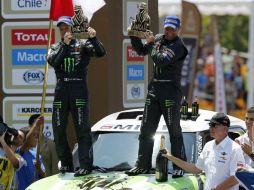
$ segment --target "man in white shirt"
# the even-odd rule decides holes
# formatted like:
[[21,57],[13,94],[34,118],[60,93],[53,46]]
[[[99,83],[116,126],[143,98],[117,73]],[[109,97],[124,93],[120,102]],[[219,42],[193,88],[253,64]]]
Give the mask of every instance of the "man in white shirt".
[[230,121],[227,115],[223,113],[216,113],[212,118],[209,123],[210,129],[210,135],[215,139],[206,143],[195,165],[184,161],[173,156],[169,152],[163,155],[180,167],[188,172],[196,174],[202,173],[204,170],[206,177],[205,190],[238,190],[239,187],[237,179],[235,177],[235,173],[237,168],[245,166],[244,160],[243,153],[240,146],[228,137],[228,128],[230,125]]
[[252,134],[254,130],[253,131],[254,123],[254,107],[252,107],[248,109],[245,116],[245,121],[247,129],[247,132],[243,135],[235,139],[235,143],[236,142],[241,145],[241,147],[244,153],[244,156],[247,169],[250,168],[254,168],[254,140]]

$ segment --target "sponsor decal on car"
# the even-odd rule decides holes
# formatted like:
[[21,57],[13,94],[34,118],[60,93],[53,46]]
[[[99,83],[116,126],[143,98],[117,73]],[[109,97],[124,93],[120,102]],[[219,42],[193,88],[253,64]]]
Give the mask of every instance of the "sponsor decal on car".
[[[96,176],[92,176],[84,179],[84,180],[81,184],[77,185],[82,189],[90,190],[96,187],[99,187],[105,189],[119,190],[123,190],[127,188],[124,188],[123,189],[123,184],[126,183],[127,178],[125,178],[114,176],[108,178],[106,177]],[[129,188],[127,189],[131,190],[131,188]]]
[[[141,125],[139,124],[125,124],[127,125],[119,124],[105,124],[107,125],[100,126],[99,129],[101,131],[115,131],[113,130],[118,131],[140,131],[140,129]],[[158,128],[158,130],[167,131],[167,126],[165,125],[159,125]]]

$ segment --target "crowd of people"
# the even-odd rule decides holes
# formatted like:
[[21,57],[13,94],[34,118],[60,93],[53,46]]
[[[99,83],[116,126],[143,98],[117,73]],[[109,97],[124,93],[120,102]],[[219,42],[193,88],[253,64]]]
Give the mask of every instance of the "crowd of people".
[[[93,156],[91,133],[91,128],[89,124],[88,91],[86,82],[87,68],[91,57],[103,57],[106,52],[102,44],[96,37],[96,31],[90,26],[87,31],[89,35],[88,40],[73,39],[71,32],[72,21],[70,17],[59,17],[58,25],[62,40],[51,47],[48,57],[48,62],[55,69],[57,81],[53,106],[53,115],[52,119],[55,143],[43,136],[41,150],[37,151],[37,146],[40,128],[44,121],[43,115],[32,115],[28,122],[29,126],[18,130],[10,128],[0,119],[0,189],[12,189],[24,190],[35,180],[58,173],[57,167],[58,157],[61,162],[60,173],[74,172],[74,177],[87,175],[92,172]],[[173,162],[173,177],[177,178],[182,177],[185,171],[197,174],[204,171],[206,175],[205,190],[211,190],[238,189],[239,184],[235,176],[236,171],[253,167],[253,139],[254,107],[248,108],[245,119],[248,132],[234,141],[228,137],[228,129],[231,123],[226,113],[216,113],[209,121],[210,135],[214,139],[206,143],[195,165],[186,162],[185,150],[180,123],[180,106],[181,96],[180,85],[182,64],[188,52],[182,40],[178,35],[181,25],[180,19],[176,16],[167,16],[164,21],[164,34],[154,36],[151,30],[145,34],[146,41],[145,45],[138,37],[130,37],[132,45],[139,55],[149,55],[154,63],[154,75],[149,85],[139,139],[139,145],[138,158],[135,167],[125,173],[131,176],[150,173],[154,140],[153,137],[158,126],[159,118],[163,115],[169,132],[171,144],[171,154],[169,150],[164,156]],[[198,73],[196,81],[196,93],[206,93],[212,96],[213,90],[211,86],[214,81],[214,55],[208,50],[204,52],[204,56],[198,60]],[[233,59],[227,53],[224,57],[225,80],[235,84],[235,97],[244,96],[241,90],[244,85],[242,66],[243,62],[238,56]],[[70,111],[73,117],[77,136],[79,160],[80,168],[74,171],[71,151],[66,137],[67,117]],[[36,157],[39,151],[39,158]]]
[[[226,100],[227,112],[229,112],[233,110],[238,109],[244,110],[246,107],[247,95],[248,87],[247,76],[248,78],[246,59],[234,51],[230,51],[226,49],[223,49],[222,54],[222,61],[224,73],[225,89]],[[214,102],[215,88],[215,56],[213,52],[213,48],[209,46],[203,46],[200,51],[200,55],[197,60],[196,69],[196,75],[194,85],[194,96],[196,96],[200,99],[205,100],[209,102]]]
[[[55,149],[53,140],[49,139],[42,135],[42,144],[41,148],[39,152],[39,159],[36,159],[37,148],[39,133],[39,128],[44,121],[43,117],[38,114],[30,116],[27,127],[24,127],[18,130],[8,127],[1,118],[0,121],[1,129],[4,129],[0,137],[0,158],[1,162],[0,167],[0,189],[7,189],[5,190],[13,189],[24,190],[32,183],[36,180],[58,173],[57,166],[58,160]],[[35,170],[39,171],[35,177]]]

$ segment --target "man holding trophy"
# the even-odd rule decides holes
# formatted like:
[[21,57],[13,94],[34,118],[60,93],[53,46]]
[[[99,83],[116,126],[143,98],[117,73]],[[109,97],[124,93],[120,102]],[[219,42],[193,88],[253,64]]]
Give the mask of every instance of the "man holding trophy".
[[[188,53],[188,52],[183,42],[178,35],[181,23],[179,18],[176,16],[166,16],[164,22],[164,34],[158,34],[155,37],[148,27],[146,29],[142,28],[145,25],[150,26],[141,22],[148,22],[146,18],[139,18],[140,13],[138,13],[137,17],[140,21],[136,20],[132,22],[131,26],[128,30],[132,45],[135,51],[140,55],[150,55],[154,63],[153,70],[153,77],[148,86],[148,92],[146,100],[139,139],[139,145],[138,158],[135,167],[126,172],[129,176],[149,173],[152,166],[152,156],[154,141],[154,136],[156,132],[161,115],[163,115],[169,132],[171,145],[171,154],[185,161],[186,158],[180,122],[180,104],[182,96],[180,81],[181,83],[181,71],[183,62]],[[172,177],[174,178],[183,176],[183,171],[177,166],[173,164],[174,171]],[[146,9],[146,4],[143,3],[138,7]],[[146,40],[145,44],[142,43],[141,38],[144,36]],[[141,29],[137,31],[137,26],[141,26]]]
[[[54,44],[49,51],[48,62],[54,69],[56,74],[57,80],[53,105],[53,113],[52,120],[55,144],[56,144],[56,150],[61,163],[60,172],[62,173],[74,171],[71,151],[68,144],[66,133],[66,128],[69,112],[71,112],[75,127],[77,137],[80,169],[76,170],[74,176],[80,176],[89,174],[92,170],[93,157],[91,133],[91,128],[88,121],[89,119],[88,93],[87,84],[87,67],[91,57],[101,57],[105,55],[105,50],[101,42],[96,37],[96,31],[92,28],[88,26],[87,21],[76,6],[75,15],[73,18],[66,16],[60,17],[57,23],[62,40],[58,43]],[[87,36],[88,39],[83,39],[83,36]],[[84,34],[86,35],[77,35],[77,33]]]

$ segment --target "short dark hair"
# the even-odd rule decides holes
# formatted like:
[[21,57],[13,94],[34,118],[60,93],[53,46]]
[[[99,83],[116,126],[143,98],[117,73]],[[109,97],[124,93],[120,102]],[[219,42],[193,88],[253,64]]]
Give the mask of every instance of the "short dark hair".
[[31,115],[28,121],[29,126],[33,125],[33,124],[35,121],[40,115],[41,114],[34,114],[32,115]]
[[247,109],[247,113],[254,113],[254,106],[251,107]]

